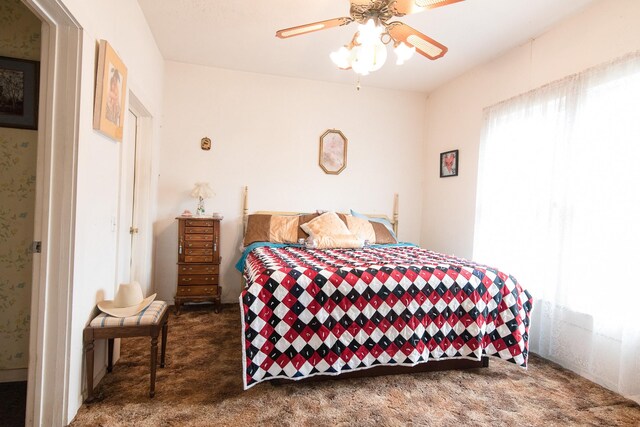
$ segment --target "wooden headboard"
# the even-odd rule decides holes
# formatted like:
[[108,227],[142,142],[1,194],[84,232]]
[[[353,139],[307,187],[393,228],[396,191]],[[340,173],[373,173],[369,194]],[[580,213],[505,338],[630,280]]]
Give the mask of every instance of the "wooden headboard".
[[[374,218],[383,218],[388,220],[391,224],[396,235],[398,234],[398,193],[394,194],[393,209],[393,214],[391,219],[387,215],[381,214],[365,214],[366,216]],[[243,199],[243,233],[246,233],[246,229],[249,212],[248,211],[248,186],[245,185]],[[257,211],[256,214],[283,215],[295,215],[302,214],[302,212],[267,211]]]

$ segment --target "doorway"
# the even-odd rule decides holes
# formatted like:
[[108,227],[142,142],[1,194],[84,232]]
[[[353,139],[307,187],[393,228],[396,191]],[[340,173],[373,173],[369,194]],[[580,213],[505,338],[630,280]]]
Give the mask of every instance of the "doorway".
[[152,292],[151,275],[152,238],[151,221],[151,156],[152,116],[133,92],[129,92],[129,108],[125,122],[125,133],[121,147],[120,170],[120,187],[118,229],[118,245],[117,249],[118,257],[116,279],[117,284],[133,281],[140,283],[143,292],[146,297]]
[[[36,186],[38,143],[37,115],[30,115],[24,105],[34,102],[34,106],[38,106],[37,82],[26,78],[25,69],[35,70],[36,81],[41,57],[41,20],[22,3],[13,1],[4,1],[0,24],[0,55],[2,62],[0,73],[0,159],[0,421],[4,425],[24,425],[25,419],[29,355],[30,305],[31,307],[33,258],[31,251],[34,238]],[[11,100],[15,103],[17,98],[19,105],[14,109],[6,109]],[[34,88],[33,99],[29,95],[31,91],[25,91],[29,86]]]
[[41,253],[33,254],[33,264],[29,335],[29,352],[26,412],[25,425],[68,425],[68,400],[69,380],[65,373],[69,371],[70,349],[70,330],[65,326],[71,324],[71,305],[73,282],[73,254],[74,250],[76,173],[78,145],[78,126],[80,107],[80,79],[82,40],[81,26],[61,3],[44,0],[21,0],[41,21],[40,103],[38,111],[38,126],[36,187],[34,229],[34,239],[41,242]]

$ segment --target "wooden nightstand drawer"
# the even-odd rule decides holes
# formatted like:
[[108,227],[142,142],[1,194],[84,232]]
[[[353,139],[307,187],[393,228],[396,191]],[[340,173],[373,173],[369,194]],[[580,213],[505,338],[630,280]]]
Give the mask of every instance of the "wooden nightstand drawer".
[[185,234],[185,236],[184,237],[186,241],[213,241],[213,235],[211,234]]
[[178,286],[177,291],[177,296],[190,296],[217,295],[218,291],[218,286],[214,285],[215,286],[209,286],[205,285],[203,286]]
[[218,275],[178,275],[178,285],[199,285],[218,284]]
[[188,234],[213,234],[213,227],[186,227],[185,229],[185,233]]
[[186,248],[213,248],[213,242],[211,241],[189,241],[185,243]]
[[189,227],[213,227],[214,225],[214,221],[212,220],[186,220],[186,226]]
[[185,262],[188,263],[209,263],[213,262],[213,257],[211,256],[185,256]]
[[178,271],[180,275],[191,274],[189,275],[198,274],[206,274],[210,275],[215,274],[215,275],[219,274],[219,265],[180,265]]
[[185,255],[213,255],[213,249],[207,249],[200,248],[196,249],[186,249]]

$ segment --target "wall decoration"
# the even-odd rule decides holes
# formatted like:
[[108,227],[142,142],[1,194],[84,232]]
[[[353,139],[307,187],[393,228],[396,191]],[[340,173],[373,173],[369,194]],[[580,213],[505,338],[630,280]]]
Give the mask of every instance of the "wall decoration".
[[210,138],[206,137],[205,137],[201,139],[201,149],[203,150],[207,150],[207,151],[211,149],[211,145],[212,143]]
[[94,110],[94,121],[93,128],[118,141],[122,141],[125,106],[127,74],[127,68],[117,55],[111,46],[105,40],[101,40],[99,46],[99,51]]
[[0,57],[0,127],[31,129],[37,129],[38,98],[39,80],[39,62],[28,60],[4,57]]
[[449,177],[458,175],[459,161],[459,150],[451,150],[453,151],[444,152],[440,154],[440,177]]
[[319,166],[323,169],[326,174],[339,174],[346,168],[347,160],[347,148],[348,140],[340,130],[331,129],[324,132],[320,137],[319,162]]

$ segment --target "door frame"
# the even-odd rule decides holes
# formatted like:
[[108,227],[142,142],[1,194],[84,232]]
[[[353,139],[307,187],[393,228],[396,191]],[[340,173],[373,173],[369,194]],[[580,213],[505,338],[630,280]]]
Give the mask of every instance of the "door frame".
[[33,270],[26,419],[26,425],[68,425],[68,406],[72,312],[78,137],[80,106],[80,87],[83,31],[79,23],[59,0],[21,0],[42,22],[41,75],[40,87],[34,240],[42,242],[42,253],[33,255]]

